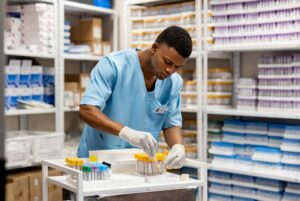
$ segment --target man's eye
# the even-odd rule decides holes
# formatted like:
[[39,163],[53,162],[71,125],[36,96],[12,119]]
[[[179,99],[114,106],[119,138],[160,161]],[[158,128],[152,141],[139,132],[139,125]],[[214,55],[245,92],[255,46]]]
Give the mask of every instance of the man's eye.
[[172,63],[166,60],[165,59],[165,63],[169,65],[173,64]]

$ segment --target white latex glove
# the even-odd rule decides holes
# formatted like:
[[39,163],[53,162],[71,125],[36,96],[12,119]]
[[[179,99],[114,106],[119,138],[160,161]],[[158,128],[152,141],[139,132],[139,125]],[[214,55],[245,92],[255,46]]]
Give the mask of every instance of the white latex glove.
[[143,131],[138,131],[125,126],[120,132],[119,134],[120,138],[121,138],[126,141],[132,145],[140,148],[144,151],[151,157],[153,158],[155,155],[157,151],[157,142],[151,133]]
[[172,148],[169,153],[165,162],[166,168],[169,169],[178,169],[182,167],[185,159],[185,149],[183,145],[180,144],[176,144],[172,146]]

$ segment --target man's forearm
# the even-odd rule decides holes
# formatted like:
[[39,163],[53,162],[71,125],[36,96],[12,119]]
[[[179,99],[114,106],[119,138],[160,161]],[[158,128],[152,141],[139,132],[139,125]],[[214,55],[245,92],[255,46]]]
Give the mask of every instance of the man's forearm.
[[181,144],[182,142],[181,132],[181,128],[176,126],[172,127],[171,127],[164,130],[164,136],[165,140],[169,147],[171,147],[175,144]]
[[102,131],[116,135],[118,135],[121,130],[124,126],[121,124],[112,120],[109,118],[98,109],[97,107],[93,106],[85,105],[81,105],[79,115],[80,113],[80,118],[86,123],[96,129]]

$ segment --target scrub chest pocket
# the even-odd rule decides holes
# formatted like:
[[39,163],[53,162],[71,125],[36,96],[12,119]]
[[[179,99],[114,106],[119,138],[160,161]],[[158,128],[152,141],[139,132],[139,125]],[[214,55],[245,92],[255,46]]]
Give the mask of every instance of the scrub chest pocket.
[[169,107],[166,105],[162,105],[157,99],[153,99],[155,100],[148,101],[147,106],[147,114],[145,120],[145,122],[146,130],[152,133],[156,139],[158,139],[160,131],[161,131],[165,120],[169,112]]

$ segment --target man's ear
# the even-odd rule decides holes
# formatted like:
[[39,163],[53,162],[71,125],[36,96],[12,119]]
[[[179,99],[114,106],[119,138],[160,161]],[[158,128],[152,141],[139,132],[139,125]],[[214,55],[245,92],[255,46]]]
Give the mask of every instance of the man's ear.
[[154,54],[156,52],[159,45],[156,41],[155,44],[154,42],[151,48],[151,52]]

